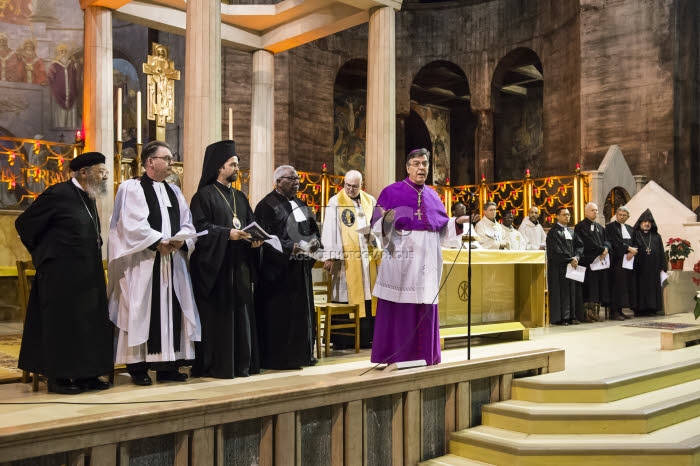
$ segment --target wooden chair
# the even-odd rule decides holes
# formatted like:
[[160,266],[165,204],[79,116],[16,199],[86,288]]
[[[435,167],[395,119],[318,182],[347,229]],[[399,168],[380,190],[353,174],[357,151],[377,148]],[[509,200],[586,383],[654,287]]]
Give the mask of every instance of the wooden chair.
[[[18,281],[18,295],[22,312],[22,318],[26,323],[26,315],[31,287],[29,278],[35,274],[35,268],[32,261],[16,261]],[[38,391],[39,378],[39,374],[31,374],[27,371],[23,370],[21,379],[22,383],[28,383],[31,375],[32,391]]]
[[[316,317],[316,339],[317,357],[321,358],[321,331],[323,328],[323,338],[325,346],[325,356],[327,357],[330,351],[330,340],[332,334],[348,336],[354,336],[355,340],[355,352],[359,354],[360,346],[360,314],[358,305],[335,303],[331,302],[332,294],[332,276],[324,271],[323,272],[325,280],[313,282],[315,311]],[[316,262],[314,269],[322,268],[324,262]],[[335,323],[332,316],[336,316]]]

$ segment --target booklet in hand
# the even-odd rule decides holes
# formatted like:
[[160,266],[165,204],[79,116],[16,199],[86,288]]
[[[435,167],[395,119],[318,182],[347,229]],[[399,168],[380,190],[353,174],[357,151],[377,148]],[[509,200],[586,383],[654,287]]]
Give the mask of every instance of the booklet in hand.
[[257,222],[253,222],[245,227],[242,230],[251,235],[250,241],[264,241],[268,240],[272,238],[264,229],[257,224]]

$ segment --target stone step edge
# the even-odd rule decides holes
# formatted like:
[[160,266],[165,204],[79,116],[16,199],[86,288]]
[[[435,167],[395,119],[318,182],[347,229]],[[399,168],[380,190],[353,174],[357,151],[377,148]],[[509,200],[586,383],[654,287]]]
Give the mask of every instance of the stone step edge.
[[491,463],[488,463],[481,461],[468,458],[453,454],[449,454],[424,461],[418,463],[418,466],[439,466],[443,465],[462,466],[495,466]]
[[514,406],[500,403],[495,403],[482,406],[482,412],[490,413],[529,421],[548,420],[559,420],[563,418],[573,421],[606,420],[641,420],[664,415],[679,410],[686,409],[700,403],[700,392],[669,398],[632,409],[612,408],[590,408],[585,411],[577,410],[567,410],[567,408],[555,408],[562,403],[551,403],[553,409],[557,409],[557,412],[546,413],[534,411],[528,411],[527,407]]
[[[691,455],[700,452],[700,433],[674,443],[654,443],[642,442],[626,443],[622,440],[615,443],[603,443],[586,437],[596,437],[605,436],[605,434],[586,435],[578,434],[563,435],[571,438],[571,442],[563,443],[558,442],[535,444],[528,443],[528,439],[518,440],[501,438],[489,433],[483,433],[475,434],[473,430],[479,427],[453,433],[450,437],[450,451],[452,451],[452,443],[469,445],[512,455],[531,456],[580,456],[613,455],[662,455],[674,454],[679,455]],[[647,437],[647,434],[631,434],[643,437]],[[497,430],[502,429],[490,428]]]
[[598,403],[618,400],[700,379],[700,360],[685,361],[668,366],[654,368],[595,381],[587,382],[583,381],[549,382],[538,378],[545,376],[537,376],[525,379],[514,380],[512,386],[512,398],[523,401],[561,403]]

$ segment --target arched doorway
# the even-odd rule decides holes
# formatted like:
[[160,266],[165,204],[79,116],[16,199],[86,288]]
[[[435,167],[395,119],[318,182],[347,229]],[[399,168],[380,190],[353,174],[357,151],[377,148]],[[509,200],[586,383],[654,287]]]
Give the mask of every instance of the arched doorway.
[[615,214],[618,207],[625,205],[629,201],[631,197],[627,191],[623,188],[618,186],[612,189],[607,195],[603,209],[603,214],[604,214],[606,223],[610,222]]
[[338,175],[343,175],[350,170],[356,170],[365,173],[366,135],[367,64],[366,59],[354,59],[345,63],[337,73],[334,85],[334,160],[332,172]]
[[[430,145],[417,146],[412,140],[422,136],[411,133],[411,128],[418,126],[414,121],[410,127],[406,121],[406,152],[419,147],[425,147],[431,151],[431,170],[427,181],[432,184],[444,184],[449,180],[452,185],[474,183],[474,133],[476,126],[476,119],[470,110],[470,94],[468,82],[465,74],[459,66],[447,61],[434,61],[421,68],[414,78],[411,88],[411,112],[409,119],[419,117],[428,132]],[[404,157],[397,157],[397,164],[404,165]]]
[[502,58],[495,70],[492,81],[494,142],[494,176],[497,181],[520,179],[524,177],[526,169],[530,169],[532,176],[538,176],[542,171],[543,159],[543,73],[542,65],[536,53],[529,48],[517,48]]

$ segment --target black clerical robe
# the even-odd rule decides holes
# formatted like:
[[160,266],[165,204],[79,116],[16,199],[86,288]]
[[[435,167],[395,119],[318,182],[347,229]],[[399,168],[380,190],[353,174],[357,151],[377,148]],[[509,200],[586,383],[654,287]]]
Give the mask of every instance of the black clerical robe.
[[108,315],[106,290],[100,246],[99,218],[94,201],[70,180],[48,188],[17,218],[15,225],[21,239],[31,254],[37,271],[30,294],[18,364],[19,368],[54,378],[87,378],[110,373],[113,369],[113,328]]
[[292,369],[311,364],[313,357],[313,340],[314,314],[311,270],[315,260],[300,254],[292,255],[294,243],[304,240],[308,242],[314,239],[320,240],[319,230],[313,215],[305,204],[296,197],[292,199],[294,206],[304,217],[303,221],[296,219],[290,200],[276,191],[272,191],[257,204],[255,211],[255,219],[268,233],[279,237],[284,252],[280,253],[268,244],[263,245],[260,279],[255,294],[259,334],[261,345],[261,364],[263,368],[278,369]]
[[[626,307],[631,308],[635,307],[635,302],[636,286],[635,282],[634,271],[622,267],[623,258],[628,252],[630,247],[637,247],[632,228],[627,225],[623,225],[615,220],[606,225],[606,235],[612,246],[612,254],[610,278],[610,306],[612,311],[616,312]],[[629,238],[623,238],[622,232],[622,228],[626,228]],[[635,256],[635,262],[634,266],[636,269],[637,256]]]
[[639,230],[634,230],[635,243],[639,245],[639,251],[635,258],[634,270],[636,291],[635,312],[644,314],[663,310],[663,297],[660,276],[661,271],[667,271],[667,263],[664,251],[664,245],[661,236],[654,231],[646,232]]
[[598,270],[596,271],[590,269],[590,264],[603,253],[606,248],[610,254],[612,247],[607,238],[605,228],[601,225],[586,218],[575,226],[574,230],[577,237],[581,239],[584,247],[583,254],[580,258],[579,265],[586,267],[585,280],[583,284],[583,300],[587,303],[597,303],[607,306],[610,300],[609,293],[609,269]]
[[[583,320],[583,308],[581,284],[577,281],[566,278],[566,267],[576,256],[580,259],[583,254],[583,243],[571,228],[563,227],[557,223],[548,231],[546,242],[547,266],[547,275],[550,322],[555,323],[570,321],[574,319]],[[565,230],[569,233],[570,239],[566,238]]]
[[195,228],[199,231],[208,230],[208,234],[200,238],[190,260],[191,272],[195,296],[202,326],[202,338],[200,343],[196,343],[195,362],[192,368],[193,376],[228,378],[259,373],[259,354],[253,294],[254,274],[260,251],[250,247],[250,242],[244,240],[230,241],[229,235],[233,225],[233,210],[241,222],[242,228],[254,222],[253,212],[244,193],[215,181],[200,188],[193,197],[190,207]]

